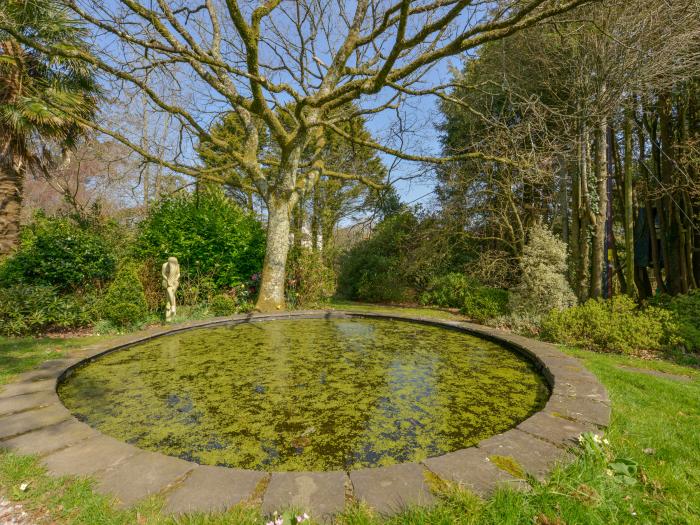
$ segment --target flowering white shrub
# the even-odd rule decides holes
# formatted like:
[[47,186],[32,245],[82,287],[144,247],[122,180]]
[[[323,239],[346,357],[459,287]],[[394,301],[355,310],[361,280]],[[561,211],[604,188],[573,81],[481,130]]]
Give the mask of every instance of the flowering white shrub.
[[564,243],[553,235],[546,227],[538,223],[531,227],[529,234],[529,240],[523,251],[519,264],[520,274],[520,281],[511,291],[509,306],[512,313],[522,315],[526,314],[538,317],[546,314],[553,309],[562,310],[576,304],[576,298],[566,278],[566,247]]

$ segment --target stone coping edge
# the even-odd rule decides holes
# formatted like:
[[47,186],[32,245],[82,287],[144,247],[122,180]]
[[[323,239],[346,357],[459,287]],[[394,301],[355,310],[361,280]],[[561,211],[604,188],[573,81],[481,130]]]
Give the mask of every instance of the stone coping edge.
[[[307,310],[266,314],[244,314],[153,328],[106,342],[89,345],[75,353],[75,357],[47,361],[34,370],[22,374],[0,391],[0,447],[26,454],[37,454],[50,473],[57,475],[93,476],[97,491],[115,496],[117,504],[130,505],[152,493],[165,496],[165,512],[176,514],[197,511],[221,511],[243,502],[257,502],[265,514],[291,506],[300,507],[320,521],[329,521],[351,501],[362,501],[384,514],[392,514],[410,505],[426,505],[435,501],[431,489],[438,480],[454,483],[485,497],[504,484],[520,490],[530,490],[523,475],[543,480],[555,465],[572,457],[570,450],[583,432],[596,432],[610,422],[610,400],[604,387],[578,360],[562,353],[554,345],[468,322],[359,311],[327,310]],[[201,465],[136,447],[107,436],[76,419],[61,402],[55,389],[73,370],[104,355],[164,336],[194,329],[263,321],[318,318],[350,318],[354,317],[408,321],[460,331],[500,344],[527,357],[544,376],[550,387],[551,395],[545,407],[506,432],[490,437],[474,446],[415,463],[408,463],[350,471],[308,472],[267,472]]]

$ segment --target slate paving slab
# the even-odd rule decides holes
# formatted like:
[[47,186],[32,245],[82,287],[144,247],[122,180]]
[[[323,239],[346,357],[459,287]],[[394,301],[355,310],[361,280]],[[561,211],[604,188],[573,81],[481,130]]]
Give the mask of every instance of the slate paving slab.
[[409,505],[429,505],[435,500],[426,483],[424,467],[416,463],[406,463],[378,468],[372,468],[350,471],[350,479],[352,483],[354,498],[365,502],[380,513],[389,514],[397,512]]
[[152,452],[142,451],[95,475],[97,480],[96,491],[116,497],[118,506],[124,507],[133,504],[147,496],[161,492],[178,481],[195,468],[195,464],[176,458]]
[[444,480],[454,482],[483,497],[487,497],[500,485],[508,485],[523,490],[527,490],[527,484],[505,472],[496,466],[488,459],[488,455],[484,450],[472,447],[425,460],[423,463],[434,473]]
[[19,382],[38,381],[49,379],[57,379],[63,372],[65,370],[74,364],[80,361],[78,360],[72,360],[64,363],[59,363],[55,361],[50,362],[50,366],[35,369],[18,375],[15,379]]
[[167,513],[176,514],[200,511],[224,511],[235,505],[250,499],[259,483],[267,477],[266,473],[256,471],[201,465],[191,471],[187,478],[169,493],[164,509]]
[[347,473],[338,471],[331,472],[273,472],[264,495],[262,505],[262,513],[268,515],[275,511],[280,511],[290,506],[296,507],[312,516],[314,519],[325,522],[330,521],[333,514],[340,512],[344,509],[345,501],[345,488],[347,481]]
[[556,375],[552,392],[553,395],[559,395],[569,397],[574,397],[596,401],[606,404],[610,404],[610,399],[606,389],[595,379],[583,379],[573,374],[567,376],[561,375]]
[[0,398],[0,416],[7,415],[24,411],[35,408],[45,407],[54,404],[61,403],[55,393],[50,391],[40,391],[14,396]]
[[560,414],[583,422],[590,423],[600,426],[606,426],[610,423],[611,410],[609,406],[603,403],[587,399],[576,398],[552,395],[545,407],[545,411],[555,414]]
[[81,441],[73,445],[43,457],[41,461],[50,473],[59,476],[66,475],[87,476],[112,466],[140,452],[140,449],[127,444],[105,435],[99,434],[98,436]]
[[31,454],[44,455],[61,449],[88,438],[99,436],[99,432],[84,424],[73,420],[67,420],[62,422],[35,430],[5,441],[0,441],[0,448],[5,448],[21,454]]
[[45,379],[45,380],[22,382],[8,384],[0,388],[0,398],[3,398],[39,392],[55,392],[56,382],[54,379]]
[[566,452],[552,444],[517,429],[513,429],[478,443],[477,447],[489,456],[501,456],[513,458],[527,473],[542,481],[557,461],[569,459]]
[[36,429],[54,424],[72,417],[69,411],[61,405],[52,405],[47,407],[5,416],[0,418],[0,439],[8,438],[31,431]]
[[572,421],[563,417],[544,412],[539,412],[518,425],[517,428],[528,433],[532,434],[557,445],[566,446],[577,445],[579,436],[585,432],[594,432],[598,429],[593,425],[585,422]]

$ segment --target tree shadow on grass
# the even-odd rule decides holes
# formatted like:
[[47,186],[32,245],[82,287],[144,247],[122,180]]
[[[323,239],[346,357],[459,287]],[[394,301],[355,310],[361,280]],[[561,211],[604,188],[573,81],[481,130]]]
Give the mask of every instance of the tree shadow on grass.
[[27,371],[37,366],[44,361],[62,356],[66,348],[72,347],[76,344],[69,341],[46,338],[8,338],[0,337],[0,385],[7,383],[15,375]]

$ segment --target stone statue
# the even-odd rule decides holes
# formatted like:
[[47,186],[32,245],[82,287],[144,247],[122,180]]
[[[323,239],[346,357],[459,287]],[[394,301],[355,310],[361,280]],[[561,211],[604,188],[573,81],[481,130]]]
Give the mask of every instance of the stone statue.
[[176,257],[169,257],[166,263],[162,264],[162,275],[163,279],[162,283],[163,287],[166,291],[166,311],[165,315],[166,321],[171,321],[176,313],[176,299],[175,294],[179,285],[180,271],[179,264]]

